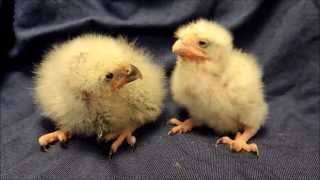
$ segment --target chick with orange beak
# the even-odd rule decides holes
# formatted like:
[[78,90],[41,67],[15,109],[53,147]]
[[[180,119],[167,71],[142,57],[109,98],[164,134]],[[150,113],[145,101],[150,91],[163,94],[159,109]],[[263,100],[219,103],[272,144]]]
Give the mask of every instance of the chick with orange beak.
[[46,152],[50,144],[59,141],[64,144],[74,135],[96,135],[99,140],[107,141],[114,140],[109,151],[110,156],[117,151],[120,145],[125,141],[131,145],[135,145],[136,139],[132,134],[135,130],[147,123],[154,122],[161,112],[162,108],[163,99],[165,95],[164,84],[164,74],[163,69],[152,61],[152,57],[142,50],[129,43],[123,38],[114,38],[107,36],[95,34],[86,34],[56,46],[46,55],[36,71],[35,84],[35,101],[41,109],[44,115],[54,122],[57,127],[56,131],[45,134],[39,137],[38,141],[43,150]]
[[188,60],[195,61],[199,61],[204,60],[208,58],[202,47],[206,46],[207,41],[203,40],[199,42],[198,43],[196,37],[193,38],[187,39],[183,41],[183,40],[180,39],[176,41],[172,48],[172,52],[179,55],[181,57]]
[[263,91],[262,74],[261,70],[254,56],[233,48],[232,35],[228,30],[218,23],[201,19],[183,26],[179,28],[176,32],[177,41],[173,44],[172,51],[177,57],[176,65],[171,78],[171,89],[174,100],[180,105],[189,111],[190,118],[184,121],[173,118],[169,122],[174,126],[169,132],[169,134],[179,134],[187,132],[198,126],[207,126],[213,129],[216,133],[221,134],[236,133],[234,140],[227,136],[223,136],[216,141],[217,144],[221,143],[229,145],[230,149],[237,152],[241,151],[254,152],[259,156],[257,144],[248,142],[265,122],[268,112],[268,106],[265,100]]

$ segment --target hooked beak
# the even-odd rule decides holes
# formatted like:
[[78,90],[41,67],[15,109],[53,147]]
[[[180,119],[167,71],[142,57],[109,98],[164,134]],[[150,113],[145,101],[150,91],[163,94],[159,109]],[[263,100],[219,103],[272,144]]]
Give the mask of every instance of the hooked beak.
[[122,67],[114,73],[114,77],[111,83],[111,87],[112,91],[115,91],[120,89],[125,85],[129,83],[138,79],[142,79],[142,75],[141,73],[136,66],[130,64],[130,65]]
[[172,52],[177,55],[185,59],[193,61],[203,60],[207,59],[207,57],[205,53],[198,48],[193,45],[190,43],[186,43],[181,40],[177,40],[172,47]]

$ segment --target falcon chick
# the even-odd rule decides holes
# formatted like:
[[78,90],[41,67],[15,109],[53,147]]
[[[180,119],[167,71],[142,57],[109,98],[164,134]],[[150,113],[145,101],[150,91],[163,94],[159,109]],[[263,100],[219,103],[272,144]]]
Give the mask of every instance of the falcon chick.
[[152,62],[152,57],[142,50],[137,48],[133,44],[129,44],[125,39],[95,34],[85,34],[66,42],[56,46],[50,51],[46,55],[36,71],[35,84],[35,101],[40,107],[45,115],[53,121],[57,127],[56,131],[41,136],[38,141],[43,150],[47,150],[49,144],[59,141],[65,144],[74,134],[89,135],[97,135],[98,139],[109,141],[115,139],[111,146],[109,154],[112,155],[125,140],[131,145],[135,145],[136,139],[132,134],[136,129],[147,123],[154,122],[161,112],[163,104],[163,99],[165,95],[164,82],[165,75],[162,67]]
[[261,67],[258,65],[254,56],[243,52],[233,47],[233,38],[230,32],[218,23],[201,19],[183,26],[178,29],[175,34],[177,39],[172,48],[173,53],[177,54],[177,62],[171,78],[171,90],[175,101],[188,110],[191,118],[183,122],[174,118],[170,120],[171,124],[175,125],[168,134],[184,133],[190,131],[193,127],[203,125],[210,127],[219,134],[236,133],[235,139],[232,139],[227,136],[217,139],[217,144],[221,143],[229,145],[230,149],[237,152],[241,151],[254,152],[258,155],[258,149],[256,144],[247,144],[248,140],[253,137],[265,121],[268,113],[268,106],[264,98]]

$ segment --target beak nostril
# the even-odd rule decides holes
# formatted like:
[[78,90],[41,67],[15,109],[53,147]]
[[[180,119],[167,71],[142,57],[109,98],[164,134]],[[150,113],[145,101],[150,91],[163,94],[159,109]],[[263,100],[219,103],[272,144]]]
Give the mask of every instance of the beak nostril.
[[131,66],[128,66],[124,68],[124,72],[126,75],[130,75],[131,71],[132,71]]
[[114,76],[113,73],[108,73],[106,76],[107,81],[108,80],[111,80],[113,77]]

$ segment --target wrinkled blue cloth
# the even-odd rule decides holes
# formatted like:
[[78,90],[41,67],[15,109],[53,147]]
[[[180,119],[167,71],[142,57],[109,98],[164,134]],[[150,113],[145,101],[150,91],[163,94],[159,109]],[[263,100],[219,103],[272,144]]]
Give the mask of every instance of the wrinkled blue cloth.
[[[1,179],[183,179],[319,179],[319,140],[320,66],[319,0],[305,0],[270,1],[256,0],[171,0],[157,1],[111,0],[6,0],[0,2],[0,12],[1,46],[1,61],[3,69],[1,79]],[[270,109],[270,115],[265,125],[252,140],[259,145],[260,159],[249,153],[231,153],[223,144],[215,148],[214,144],[218,137],[215,133],[207,129],[196,129],[188,134],[172,136],[166,135],[170,127],[166,123],[170,117],[186,118],[187,114],[174,103],[169,95],[166,99],[164,111],[157,122],[146,126],[135,132],[137,143],[134,150],[127,145],[122,146],[112,159],[107,159],[108,144],[98,144],[94,137],[77,137],[69,142],[69,149],[63,149],[58,145],[51,146],[48,153],[40,152],[37,139],[41,134],[54,130],[53,125],[42,117],[39,108],[34,105],[32,97],[32,82],[34,65],[41,62],[41,58],[50,48],[54,44],[87,32],[98,32],[116,36],[121,34],[127,36],[129,40],[136,40],[137,44],[154,54],[156,62],[165,66],[169,78],[175,63],[175,58],[171,52],[171,46],[174,41],[173,34],[177,26],[200,17],[214,19],[231,29],[234,34],[235,46],[255,54],[263,67],[266,94]]]

